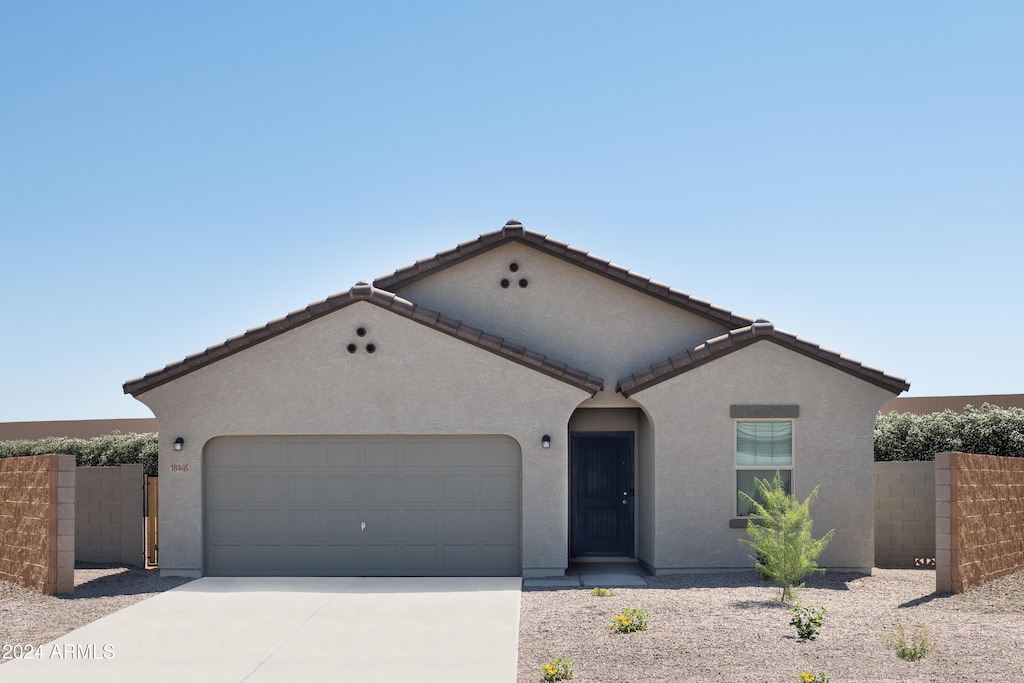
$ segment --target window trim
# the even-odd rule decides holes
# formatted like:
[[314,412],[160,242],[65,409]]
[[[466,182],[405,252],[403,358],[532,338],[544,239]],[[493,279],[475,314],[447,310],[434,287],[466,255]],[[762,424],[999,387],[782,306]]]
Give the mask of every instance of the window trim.
[[[730,522],[730,528],[745,528],[750,515],[742,515],[739,511],[740,500],[739,491],[738,473],[742,471],[754,471],[763,472],[788,471],[790,478],[790,492],[795,491],[795,477],[797,445],[797,419],[793,417],[782,418],[772,417],[760,417],[756,418],[740,417],[733,417],[733,476],[732,485],[734,501],[734,519],[737,523]],[[788,422],[790,426],[790,465],[784,466],[768,467],[764,465],[739,465],[738,460],[739,454],[738,444],[739,422]]]
[[800,406],[796,404],[731,404],[730,409],[730,417],[738,419],[749,420],[763,419],[775,421],[799,417]]

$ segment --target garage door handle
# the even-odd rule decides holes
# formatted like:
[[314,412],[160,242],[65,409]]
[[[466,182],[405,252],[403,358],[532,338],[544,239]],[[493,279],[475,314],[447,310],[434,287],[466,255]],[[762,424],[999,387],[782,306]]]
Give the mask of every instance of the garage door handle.
[[366,525],[365,521],[364,523],[363,521],[360,526],[361,527],[361,531],[365,531]]

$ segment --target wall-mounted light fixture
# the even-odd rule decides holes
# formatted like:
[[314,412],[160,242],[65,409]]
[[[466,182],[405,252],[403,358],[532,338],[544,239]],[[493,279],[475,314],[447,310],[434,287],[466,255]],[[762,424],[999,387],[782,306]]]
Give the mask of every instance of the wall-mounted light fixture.
[[184,441],[182,437],[177,437],[173,443],[173,447],[175,451],[181,451],[183,447]]
[[541,440],[542,448],[550,448],[551,442],[551,437],[548,435],[544,435]]

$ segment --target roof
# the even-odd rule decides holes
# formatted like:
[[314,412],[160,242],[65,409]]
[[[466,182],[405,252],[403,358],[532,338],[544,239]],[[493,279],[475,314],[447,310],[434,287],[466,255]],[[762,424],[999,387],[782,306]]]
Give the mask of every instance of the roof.
[[0,441],[27,440],[36,440],[52,437],[62,437],[78,439],[89,439],[116,433],[127,434],[146,434],[159,431],[157,418],[121,418],[119,419],[100,419],[6,422],[0,424]]
[[627,396],[679,375],[723,356],[760,341],[769,341],[835,368],[894,393],[908,390],[910,385],[905,379],[891,375],[784,331],[778,330],[768,321],[759,320],[753,324],[733,330],[645,369],[618,381],[616,390]]
[[639,274],[539,233],[525,229],[519,221],[509,220],[502,229],[481,235],[477,239],[465,242],[453,248],[399,269],[393,273],[376,279],[373,284],[377,288],[393,291],[427,276],[502,245],[517,242],[528,246],[620,283],[708,319],[734,328],[750,325],[754,320],[739,315]]
[[894,398],[883,405],[879,412],[885,414],[892,412],[924,415],[947,410],[958,413],[963,413],[968,405],[978,409],[986,404],[1004,409],[1019,408],[1024,409],[1024,394],[983,394],[979,395],[943,396],[917,397],[904,397]]
[[360,283],[348,291],[337,294],[235,337],[140,378],[128,381],[123,385],[124,393],[136,396],[155,387],[173,380],[316,319],[360,301],[368,302],[424,325],[594,394],[603,389],[603,379],[570,367],[565,364],[455,320],[364,283]]

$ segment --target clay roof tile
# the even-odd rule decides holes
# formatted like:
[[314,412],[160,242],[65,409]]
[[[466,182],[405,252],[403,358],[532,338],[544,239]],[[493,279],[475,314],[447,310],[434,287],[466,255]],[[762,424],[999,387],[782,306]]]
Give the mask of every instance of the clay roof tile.
[[760,320],[745,328],[737,328],[724,335],[712,339],[620,380],[617,384],[618,389],[626,396],[705,364],[734,351],[763,340],[778,344],[887,390],[897,393],[909,389],[909,384],[902,378],[893,376],[786,332],[776,330],[770,322]]

